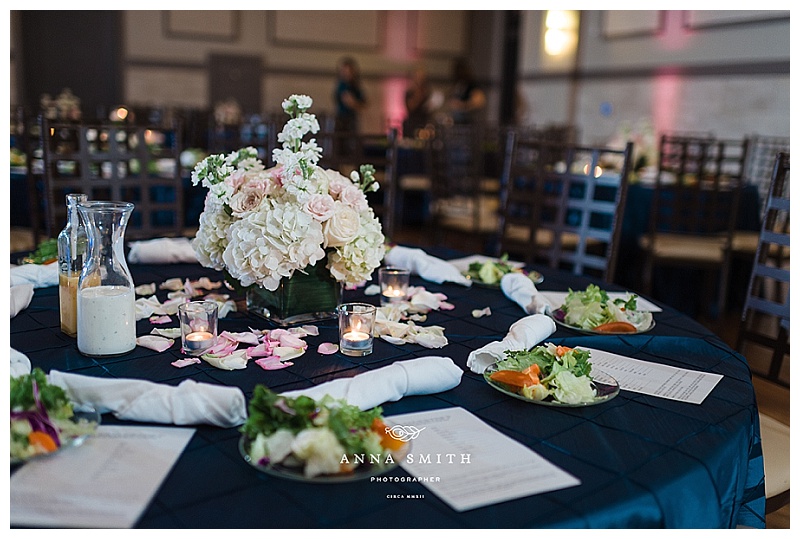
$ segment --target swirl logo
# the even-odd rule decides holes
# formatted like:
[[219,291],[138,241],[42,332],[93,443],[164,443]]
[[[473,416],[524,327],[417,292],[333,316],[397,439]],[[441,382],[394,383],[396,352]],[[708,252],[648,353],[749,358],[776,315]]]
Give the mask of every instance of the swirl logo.
[[395,426],[391,427],[386,427],[385,432],[390,436],[395,439],[403,442],[407,442],[411,440],[416,439],[425,427],[419,429],[413,426]]

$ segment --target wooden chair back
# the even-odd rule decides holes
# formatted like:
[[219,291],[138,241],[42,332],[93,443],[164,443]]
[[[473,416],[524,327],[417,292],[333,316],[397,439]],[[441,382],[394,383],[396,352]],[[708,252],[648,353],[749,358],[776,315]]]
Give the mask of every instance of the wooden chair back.
[[134,208],[126,232],[126,240],[146,239],[165,236],[182,236],[184,223],[184,200],[182,179],[180,173],[181,132],[180,125],[162,126],[150,126],[107,123],[69,123],[41,118],[41,128],[47,228],[51,236],[57,235],[66,222],[65,196],[69,193],[85,193],[90,200],[119,200],[134,203]]
[[747,342],[772,350],[767,371],[753,369],[756,373],[772,381],[788,387],[789,382],[781,377],[781,368],[785,357],[789,356],[789,322],[790,318],[789,291],[790,200],[789,195],[789,152],[780,152],[776,156],[756,253],[747,290],[737,341],[737,350],[744,353]]
[[375,169],[375,175],[380,185],[379,191],[367,194],[370,206],[380,221],[384,235],[390,238],[395,234],[396,215],[395,206],[397,187],[397,161],[399,136],[398,130],[393,128],[386,133],[353,133],[349,132],[321,131],[315,137],[323,152],[319,165],[325,168],[335,170],[348,177],[352,171],[359,171],[362,165],[372,165]]
[[513,131],[508,134],[502,186],[498,254],[508,253],[511,257],[520,256],[529,264],[545,264],[553,268],[568,270],[578,275],[594,276],[612,283],[615,274],[623,212],[632,162],[633,146],[630,142],[622,149],[553,143],[536,137],[531,139],[519,138]]

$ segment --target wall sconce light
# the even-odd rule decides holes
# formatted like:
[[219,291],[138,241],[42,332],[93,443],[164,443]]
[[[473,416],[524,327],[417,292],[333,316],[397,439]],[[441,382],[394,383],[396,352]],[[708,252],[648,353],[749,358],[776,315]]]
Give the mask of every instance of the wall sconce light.
[[544,42],[545,52],[551,56],[557,56],[569,53],[573,53],[576,50],[578,37],[578,10],[549,10],[546,15],[545,22],[546,31],[545,29]]

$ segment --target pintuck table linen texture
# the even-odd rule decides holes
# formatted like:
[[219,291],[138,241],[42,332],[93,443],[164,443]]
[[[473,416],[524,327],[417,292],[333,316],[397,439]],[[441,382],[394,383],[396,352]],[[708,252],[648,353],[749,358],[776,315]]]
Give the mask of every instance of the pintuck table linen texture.
[[[764,476],[757,403],[746,360],[699,324],[669,306],[654,315],[658,324],[647,334],[623,336],[587,336],[561,326],[543,340],[558,345],[599,349],[646,361],[724,375],[700,406],[623,390],[610,402],[582,408],[555,408],[526,402],[502,394],[466,366],[470,353],[507,336],[512,325],[528,315],[500,290],[449,283],[436,284],[413,275],[411,285],[443,293],[455,309],[431,311],[422,325],[442,326],[449,343],[434,354],[449,359],[464,373],[454,388],[425,395],[410,395],[380,404],[386,416],[459,406],[579,479],[580,485],[461,512],[455,511],[399,466],[379,479],[333,484],[308,484],[263,474],[244,461],[237,448],[241,435],[237,427],[196,426],[197,432],[135,526],[141,528],[219,529],[310,528],[388,529],[393,528],[706,528],[765,527]],[[248,400],[259,383],[278,393],[305,390],[336,380],[349,379],[409,360],[431,356],[431,351],[415,344],[394,344],[376,338],[373,353],[363,357],[318,354],[319,344],[339,342],[337,321],[318,322],[319,335],[307,335],[308,349],[287,368],[267,371],[250,361],[245,370],[223,371],[203,362],[179,369],[170,364],[183,356],[175,346],[163,353],[140,347],[123,356],[100,360],[79,355],[74,340],[59,332],[57,287],[37,289],[29,307],[10,320],[10,345],[47,372],[58,371],[102,378],[133,378],[175,386],[186,380],[239,388]],[[162,282],[170,278],[220,280],[222,275],[197,264],[130,265],[135,284]],[[543,274],[550,290],[584,289],[592,281],[612,292],[621,288],[541,267],[530,267]],[[220,331],[236,332],[270,328],[267,324],[239,310],[220,321]],[[378,302],[377,296],[365,296],[363,288],[345,291],[343,301]],[[445,261],[469,254],[442,249],[428,253]],[[103,424],[138,425],[109,413],[103,415]],[[146,319],[137,321],[137,336],[150,332],[154,326]],[[492,315],[474,319],[472,311],[490,306]],[[257,500],[269,500],[269,509],[258,508]],[[478,442],[466,452],[480,453]],[[157,292],[163,301],[168,291]]]

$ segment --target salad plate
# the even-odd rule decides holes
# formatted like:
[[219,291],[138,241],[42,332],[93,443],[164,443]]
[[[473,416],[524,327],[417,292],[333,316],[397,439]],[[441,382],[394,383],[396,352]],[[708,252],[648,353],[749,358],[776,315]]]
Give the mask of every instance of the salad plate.
[[653,313],[647,310],[638,310],[637,305],[638,296],[629,292],[626,297],[610,297],[608,293],[594,284],[589,284],[585,290],[569,290],[562,305],[555,309],[549,309],[547,313],[557,324],[569,329],[583,333],[597,335],[631,335],[645,333],[655,328]]
[[88,438],[94,434],[101,422],[101,415],[94,409],[88,406],[79,406],[73,403],[73,414],[71,418],[65,422],[58,422],[59,430],[60,446],[56,450],[44,453],[26,454],[14,454],[13,449],[10,459],[10,465],[15,466],[33,460],[56,454],[70,447],[77,447],[83,444]]
[[558,318],[556,313],[548,312],[549,315],[554,321],[558,325],[571,330],[586,334],[595,335],[635,335],[648,332],[654,328],[656,324],[655,320],[651,321],[650,325],[643,329],[638,329],[634,332],[618,331],[599,331],[592,329],[585,329],[581,327],[571,325]]
[[302,463],[297,462],[297,466],[290,466],[284,463],[264,464],[255,461],[250,455],[250,448],[251,440],[243,434],[239,441],[239,452],[243,459],[255,469],[272,476],[300,482],[323,484],[345,483],[359,481],[383,474],[397,468],[410,450],[411,442],[406,442],[402,449],[392,453],[392,463],[383,461],[379,464],[369,464],[369,457],[365,456],[365,463],[358,466],[353,471],[348,473],[320,475],[312,477],[306,477],[303,471]]
[[564,403],[552,398],[548,398],[541,400],[537,400],[529,398],[517,392],[511,387],[499,382],[493,381],[490,376],[499,369],[495,363],[484,372],[484,378],[491,387],[504,394],[526,402],[547,406],[558,407],[584,407],[603,403],[608,401],[617,396],[620,390],[618,382],[611,376],[601,371],[593,371],[591,385],[595,391],[595,395],[593,399],[577,403]]
[[502,277],[509,273],[520,273],[528,276],[534,284],[541,284],[544,280],[543,275],[536,271],[527,271],[523,269],[524,264],[520,262],[509,261],[507,255],[497,258],[476,255],[467,258],[450,261],[468,279],[476,285],[489,288],[499,289]]

